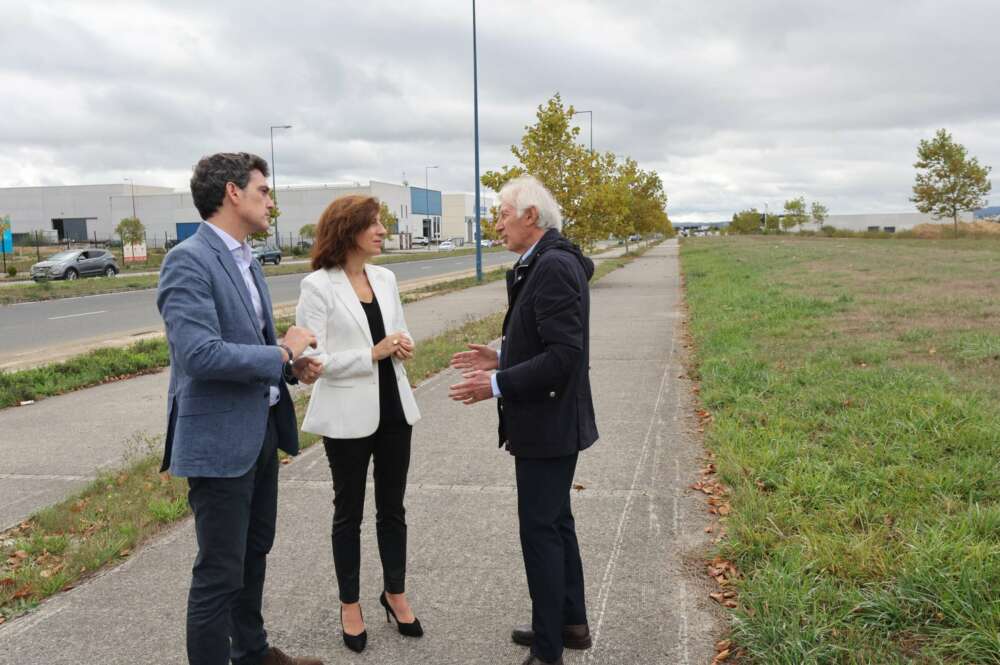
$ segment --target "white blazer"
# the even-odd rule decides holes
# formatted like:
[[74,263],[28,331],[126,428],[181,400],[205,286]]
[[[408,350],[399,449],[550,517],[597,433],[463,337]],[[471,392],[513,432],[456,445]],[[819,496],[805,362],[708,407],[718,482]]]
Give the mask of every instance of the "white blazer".
[[[320,377],[314,384],[302,427],[303,431],[331,438],[345,439],[366,437],[374,433],[378,427],[380,415],[377,362],[372,360],[371,351],[374,345],[367,319],[357,296],[346,275],[340,268],[317,270],[303,279],[296,314],[296,325],[308,328],[317,336],[317,348],[306,353],[321,359],[323,366]],[[365,271],[380,307],[386,333],[405,332],[409,337],[395,276],[390,270],[366,263]],[[413,426],[421,417],[402,361],[392,356],[393,364],[403,410],[407,422]]]

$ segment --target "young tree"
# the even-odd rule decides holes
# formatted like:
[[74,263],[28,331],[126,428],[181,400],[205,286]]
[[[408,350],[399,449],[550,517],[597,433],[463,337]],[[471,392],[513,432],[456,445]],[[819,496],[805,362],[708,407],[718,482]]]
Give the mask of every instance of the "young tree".
[[131,246],[145,241],[145,228],[141,221],[135,217],[128,217],[121,220],[116,228],[116,232],[121,238],[123,245],[127,244]]
[[965,147],[953,141],[952,136],[944,129],[939,129],[933,139],[920,141],[918,148],[918,159],[914,164],[917,172],[911,200],[920,212],[931,215],[934,219],[953,218],[956,238],[958,234],[958,217],[961,212],[973,211],[986,205],[985,197],[991,190],[991,183],[988,177],[992,167],[980,165],[977,158],[969,158]]
[[806,206],[804,196],[784,202],[784,214],[781,219],[781,226],[786,230],[805,224],[809,220],[806,210]]
[[577,140],[580,129],[572,124],[573,106],[565,107],[558,93],[544,105],[539,105],[536,113],[537,123],[526,127],[519,146],[511,146],[511,151],[519,164],[512,166],[505,166],[497,171],[488,171],[481,178],[482,184],[497,192],[511,179],[529,173],[538,178],[552,193],[562,210],[564,221],[564,233],[575,242],[585,244],[599,238],[601,219],[583,206],[583,198],[587,188],[600,172],[595,159]]
[[398,218],[389,208],[385,202],[380,202],[379,217],[380,221],[387,230],[390,237],[398,233]]
[[763,215],[755,208],[734,213],[732,221],[728,228],[728,233],[745,234],[753,234],[760,233],[763,226]]
[[828,210],[826,206],[819,202],[814,201],[811,205],[811,213],[812,221],[816,223],[818,227],[822,227],[822,225],[828,216]]
[[312,241],[315,237],[316,225],[310,223],[302,226],[299,230],[299,236],[303,239]]

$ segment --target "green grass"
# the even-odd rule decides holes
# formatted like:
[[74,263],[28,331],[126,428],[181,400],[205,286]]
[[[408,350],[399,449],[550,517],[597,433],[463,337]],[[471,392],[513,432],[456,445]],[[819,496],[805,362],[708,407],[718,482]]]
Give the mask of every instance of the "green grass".
[[155,371],[168,365],[169,359],[167,346],[163,338],[139,342],[124,348],[108,348],[95,350],[68,360],[33,369],[0,374],[0,408],[10,407],[26,400],[35,400],[87,387]]
[[[982,377],[984,362],[991,363],[993,383],[997,375],[997,311],[938,310],[938,293],[967,293],[981,283],[985,293],[996,293],[1000,245],[954,251],[950,243],[849,241],[848,248],[830,239],[732,239],[684,242],[682,256],[701,399],[714,418],[705,442],[715,453],[720,478],[731,490],[732,510],[718,554],[734,562],[741,571],[739,609],[732,614],[734,642],[751,663],[1000,663],[1000,411],[996,394]],[[962,271],[955,266],[970,250],[978,254]],[[912,280],[914,272],[938,276],[933,282]],[[910,309],[907,317],[892,316],[901,306]]]

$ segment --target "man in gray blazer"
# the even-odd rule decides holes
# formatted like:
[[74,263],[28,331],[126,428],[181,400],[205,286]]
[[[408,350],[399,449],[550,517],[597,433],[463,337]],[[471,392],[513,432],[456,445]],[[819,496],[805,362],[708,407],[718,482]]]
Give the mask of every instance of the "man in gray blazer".
[[299,450],[294,406],[285,383],[316,381],[320,367],[301,353],[316,342],[310,330],[292,326],[278,344],[267,285],[245,239],[249,234],[268,230],[273,202],[269,195],[267,162],[249,153],[219,153],[199,160],[191,180],[192,197],[204,221],[195,235],[170,250],[161,267],[157,304],[165,324],[170,353],[171,377],[168,392],[168,427],[163,465],[174,475],[188,478],[190,505],[194,514],[198,548],[187,606],[187,655],[193,665],[323,665],[317,658],[291,658],[268,644],[261,609],[267,555],[274,540],[277,506],[278,448],[294,456]]

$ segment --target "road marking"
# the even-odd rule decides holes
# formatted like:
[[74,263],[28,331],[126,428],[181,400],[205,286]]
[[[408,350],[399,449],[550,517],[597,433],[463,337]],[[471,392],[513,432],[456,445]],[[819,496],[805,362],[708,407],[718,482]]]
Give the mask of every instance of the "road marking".
[[624,537],[624,528],[630,513],[641,473],[644,469],[646,460],[649,455],[653,429],[659,418],[659,411],[665,390],[668,386],[668,377],[674,369],[672,361],[676,337],[672,336],[669,350],[665,358],[664,367],[658,392],[651,414],[639,458],[636,464],[630,489],[625,502],[618,525],[611,556],[608,560],[598,595],[598,603],[599,609],[596,625],[592,633],[593,645],[584,658],[585,662],[593,662],[595,658],[612,585],[618,560],[622,552]]
[[95,315],[100,314],[107,313],[107,310],[100,310],[98,311],[60,316],[53,317],[49,317],[48,320],[56,320],[72,318]]

